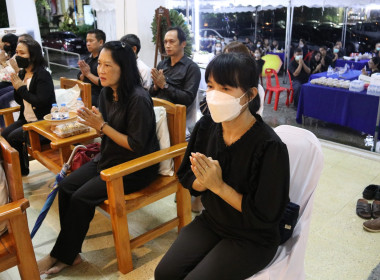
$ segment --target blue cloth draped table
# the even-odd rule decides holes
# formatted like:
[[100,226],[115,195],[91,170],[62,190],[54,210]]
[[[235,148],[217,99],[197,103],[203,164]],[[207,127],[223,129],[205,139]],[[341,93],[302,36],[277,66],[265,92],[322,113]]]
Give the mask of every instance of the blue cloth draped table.
[[337,73],[334,74],[330,76],[327,76],[327,72],[323,72],[310,75],[309,79],[309,83],[312,79],[314,79],[322,77],[336,78],[345,80],[349,80],[351,81],[357,79],[361,73],[361,71],[357,70],[349,70],[349,71],[341,75],[340,75]]
[[296,120],[298,123],[302,123],[302,117],[306,116],[318,119],[324,121],[340,125],[349,127],[358,131],[373,135],[374,135],[379,101],[379,97],[375,96],[367,95],[366,91],[358,92],[351,92],[347,89],[329,87],[307,83],[301,87],[301,89]]
[[346,63],[347,63],[351,70],[351,66],[353,63],[354,67],[353,70],[360,70],[364,68],[364,66],[366,66],[368,71],[368,63],[369,59],[360,60],[356,62],[354,60],[350,60],[338,59],[337,58],[335,66],[338,67],[344,67]]

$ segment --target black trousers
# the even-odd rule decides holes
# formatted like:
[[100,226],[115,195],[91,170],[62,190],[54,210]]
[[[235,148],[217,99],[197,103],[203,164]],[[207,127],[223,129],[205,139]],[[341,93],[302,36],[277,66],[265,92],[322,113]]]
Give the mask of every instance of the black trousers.
[[[97,162],[90,161],[78,169],[62,180],[59,184],[59,210],[61,230],[54,247],[50,254],[53,257],[66,264],[71,265],[77,256],[81,251],[82,244],[89,228],[89,225],[94,216],[96,206],[102,203],[107,197],[106,182],[101,179],[97,167]],[[130,193],[141,189],[149,184],[152,180],[152,176],[149,178],[142,178],[132,174],[123,178],[125,193]]]
[[21,170],[24,175],[26,171],[28,171],[29,166],[28,155],[26,150],[24,146],[26,140],[27,134],[24,130],[23,132],[22,126],[27,123],[26,120],[18,120],[12,124],[4,129],[1,133],[1,137],[2,136],[6,139],[8,143],[18,151],[19,155]]
[[249,240],[233,239],[223,238],[212,229],[202,217],[202,215],[195,218],[195,220],[182,229],[177,239],[159,263],[155,271],[155,280],[175,280],[179,279],[194,280],[204,279],[211,280],[224,280],[245,279],[255,274],[267,266],[274,256],[278,247],[269,248],[265,248]]

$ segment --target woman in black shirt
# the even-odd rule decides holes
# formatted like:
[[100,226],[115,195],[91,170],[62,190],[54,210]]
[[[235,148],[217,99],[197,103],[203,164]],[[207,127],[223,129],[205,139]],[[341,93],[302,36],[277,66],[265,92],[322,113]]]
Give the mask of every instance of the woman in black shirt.
[[[159,145],[156,133],[156,126],[152,100],[149,94],[142,86],[134,52],[128,45],[120,42],[113,41],[105,44],[99,56],[98,63],[98,72],[103,88],[100,95],[99,111],[94,105],[91,110],[84,107],[78,110],[78,115],[84,120],[80,122],[96,129],[102,136],[101,152],[93,160],[79,168],[59,183],[59,207],[61,230],[54,247],[50,254],[38,262],[40,273],[53,274],[70,265],[78,264],[81,260],[80,253],[82,245],[95,211],[95,207],[107,199],[107,191],[106,182],[100,178],[100,171],[105,169],[159,150]],[[127,194],[143,188],[153,181],[158,171],[158,164],[123,177],[124,191]]]
[[309,67],[310,65],[311,74],[319,73],[322,72],[322,68],[321,53],[318,51],[314,51],[310,60]]
[[289,160],[286,146],[269,126],[265,124],[259,115],[251,113],[248,109],[248,103],[257,98],[258,77],[255,64],[250,56],[237,53],[227,53],[217,57],[207,66],[205,78],[208,84],[207,101],[211,115],[203,116],[197,124],[193,132],[183,161],[177,173],[182,185],[194,195],[201,196],[205,210],[191,223],[182,229],[177,239],[156,268],[155,280],[168,279],[246,279],[266,267],[275,255],[279,242],[279,222],[289,198]]
[[11,74],[11,79],[14,90],[14,100],[21,106],[19,119],[3,130],[2,135],[19,153],[21,169],[22,175],[29,175],[28,153],[23,148],[23,144],[25,140],[24,133],[22,126],[27,123],[43,119],[45,115],[50,113],[52,104],[56,102],[53,81],[49,72],[45,69],[46,63],[42,55],[41,45],[33,39],[20,40],[17,46],[15,58],[19,68],[22,68],[18,74]]

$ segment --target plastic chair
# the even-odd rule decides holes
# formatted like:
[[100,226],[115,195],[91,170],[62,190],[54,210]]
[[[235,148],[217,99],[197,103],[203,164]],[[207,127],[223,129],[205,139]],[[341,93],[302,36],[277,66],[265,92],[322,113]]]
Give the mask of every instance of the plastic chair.
[[[265,68],[266,79],[267,83],[266,81],[267,86],[266,87],[264,101],[268,93],[269,93],[268,102],[268,104],[270,104],[272,99],[272,95],[274,91],[276,94],[275,99],[274,110],[277,111],[280,93],[285,90],[287,93],[286,106],[289,106],[289,94],[288,89],[280,86],[278,77],[277,73],[274,69],[268,68],[266,70]],[[273,74],[275,76],[276,84],[275,86],[272,86],[271,78]]]
[[293,88],[291,76],[289,70],[287,70],[289,81],[289,85],[291,86],[287,89],[288,93],[289,95],[290,93],[290,104],[293,103],[294,95],[294,90]]
[[289,155],[290,167],[290,185],[289,196],[291,201],[300,205],[300,212],[297,224],[291,238],[278,248],[275,256],[269,265],[264,269],[246,280],[270,280],[274,279],[279,280],[301,280],[305,279],[304,261],[309,230],[314,196],[314,191],[318,183],[323,167],[323,156],[321,146],[319,141],[314,134],[304,129],[299,128],[287,125],[282,125],[274,129],[281,139],[287,146]]

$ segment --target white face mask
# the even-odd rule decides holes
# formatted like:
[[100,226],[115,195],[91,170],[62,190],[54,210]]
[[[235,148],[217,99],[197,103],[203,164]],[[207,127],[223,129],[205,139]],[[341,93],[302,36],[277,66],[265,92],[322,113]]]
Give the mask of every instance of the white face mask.
[[260,54],[256,53],[253,55],[257,58],[261,57],[260,56]]
[[302,48],[304,47],[304,44],[301,43],[300,45],[299,43],[299,47]]
[[257,44],[257,47],[260,48],[262,46],[259,44]]
[[297,55],[295,58],[296,61],[302,60],[303,56],[301,55]]
[[240,105],[240,99],[247,93],[244,93],[241,97],[237,98],[223,92],[215,90],[211,90],[206,93],[206,99],[211,116],[214,122],[219,123],[233,120],[240,115],[242,109],[247,103],[243,105]]
[[216,49],[215,47],[216,51],[221,51],[221,47],[216,47]]

